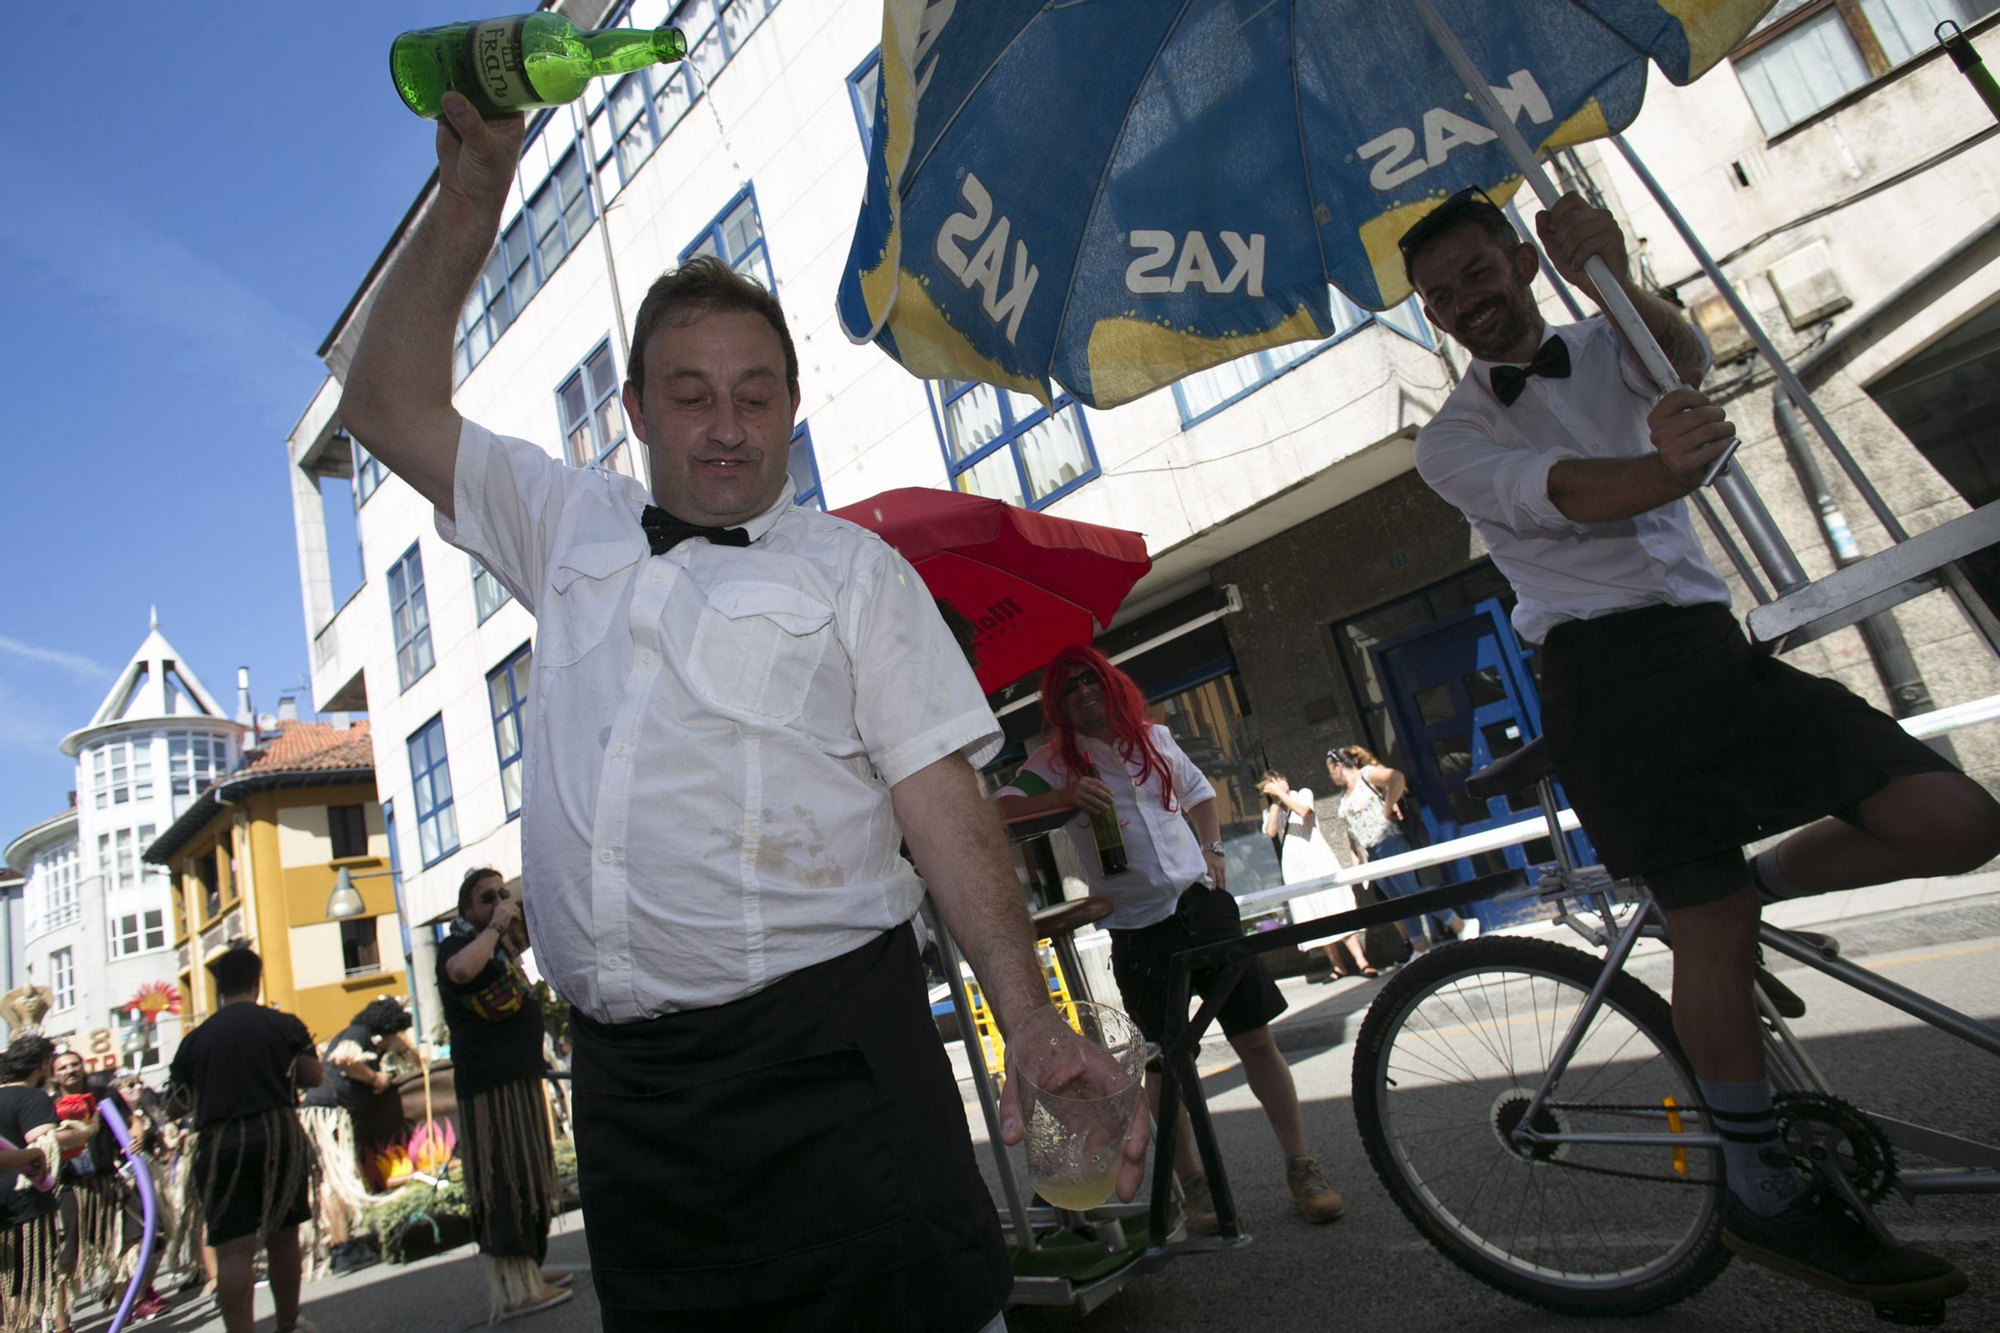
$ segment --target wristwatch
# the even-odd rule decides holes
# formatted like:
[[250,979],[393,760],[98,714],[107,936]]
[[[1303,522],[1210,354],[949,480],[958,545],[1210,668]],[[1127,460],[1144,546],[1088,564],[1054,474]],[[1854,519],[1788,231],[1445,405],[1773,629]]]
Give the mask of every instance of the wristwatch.
[[1202,844],[1202,851],[1209,854],[1220,855],[1224,854],[1223,843],[1218,840]]

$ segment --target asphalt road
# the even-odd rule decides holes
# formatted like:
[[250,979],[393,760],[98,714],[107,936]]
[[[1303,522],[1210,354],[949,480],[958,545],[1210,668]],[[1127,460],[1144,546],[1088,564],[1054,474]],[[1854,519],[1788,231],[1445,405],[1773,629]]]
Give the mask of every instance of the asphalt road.
[[[1661,1315],[1640,1319],[1580,1320],[1544,1314],[1478,1284],[1421,1241],[1374,1179],[1356,1135],[1348,1099],[1352,1043],[1376,982],[1312,986],[1284,983],[1293,1008],[1277,1027],[1298,1081],[1310,1138],[1349,1205],[1344,1220],[1315,1228],[1292,1214],[1276,1147],[1261,1113],[1220,1041],[1211,1045],[1201,1063],[1225,1155],[1252,1240],[1241,1248],[1183,1258],[1132,1282],[1087,1318],[1066,1310],[1017,1308],[1008,1315],[1013,1333],[1102,1333],[1354,1327],[1511,1333],[1538,1330],[1702,1333],[1707,1330],[1810,1330],[1827,1333],[1878,1328],[1870,1310],[1735,1262],[1702,1294]],[[1811,1012],[1797,1027],[1834,1085],[1853,1100],[1960,1134],[2000,1140],[2000,1060],[1977,1052],[1801,968],[1786,966],[1779,973],[1808,1000]],[[2000,1021],[2000,907],[1988,902],[1843,931],[1850,957],[1990,1023]],[[469,1248],[405,1267],[382,1266],[307,1285],[305,1314],[324,1332],[429,1333],[481,1326],[486,1312],[483,1277]],[[1972,1277],[1973,1289],[1950,1306],[1949,1328],[2000,1329],[2000,1197],[1886,1202],[1882,1216],[1899,1235],[1953,1257]],[[598,1327],[581,1224],[574,1215],[552,1242],[551,1264],[578,1270],[578,1294],[568,1305],[510,1326],[526,1333],[569,1333]],[[149,1328],[168,1333],[220,1331],[211,1303],[190,1298]],[[1664,990],[1666,960],[1651,956],[1634,964],[1641,979]],[[268,1293],[259,1289],[259,1330],[272,1328]],[[103,1328],[101,1317],[78,1323],[79,1329]]]

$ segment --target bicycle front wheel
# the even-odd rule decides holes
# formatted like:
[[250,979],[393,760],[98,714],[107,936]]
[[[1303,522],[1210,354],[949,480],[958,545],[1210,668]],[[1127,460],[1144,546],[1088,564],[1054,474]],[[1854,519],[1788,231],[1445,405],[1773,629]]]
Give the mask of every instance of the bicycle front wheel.
[[[1673,1304],[1705,1286],[1728,1262],[1720,1242],[1723,1165],[1716,1149],[1568,1142],[1521,1149],[1511,1138],[1604,965],[1597,957],[1546,941],[1497,937],[1442,948],[1404,969],[1374,1002],[1361,1030],[1354,1064],[1353,1103],[1365,1149],[1385,1186],[1418,1229],[1446,1256],[1484,1282],[1529,1302],[1569,1314],[1638,1314]],[[1695,1079],[1672,1033],[1670,1011],[1658,995],[1622,972],[1530,1127],[1541,1134],[1671,1134],[1705,1129]]]

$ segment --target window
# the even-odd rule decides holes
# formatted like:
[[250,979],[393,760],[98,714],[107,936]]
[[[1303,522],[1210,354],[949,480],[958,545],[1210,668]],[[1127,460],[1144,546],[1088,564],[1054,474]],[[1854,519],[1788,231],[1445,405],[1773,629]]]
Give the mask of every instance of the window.
[[339,922],[345,976],[350,977],[380,972],[379,939],[375,917],[346,919]]
[[1298,342],[1256,352],[1188,376],[1173,385],[1184,428],[1231,404],[1372,321],[1435,351],[1435,344],[1415,297],[1379,315],[1362,310],[1336,289],[1328,289],[1335,331],[1323,340]]
[[430,670],[434,662],[419,544],[415,544],[389,569],[388,586],[391,600],[392,624],[401,689],[407,690],[412,683]]
[[826,507],[821,488],[812,439],[807,422],[799,421],[791,437],[788,469],[794,488],[796,504],[809,505],[824,511]]
[[1934,28],[1945,19],[1967,24],[2000,8],[1998,0],[1851,0],[1780,0],[1739,48],[1733,62],[1742,87],[1767,136],[1771,137],[1935,45]]
[[872,133],[879,91],[880,71],[880,53],[877,47],[848,78],[847,84],[865,155],[869,152],[872,146]]
[[141,734],[102,745],[92,752],[91,761],[92,783],[95,808],[104,809],[134,801],[146,801],[152,798],[151,735]]
[[98,872],[106,889],[130,889],[140,884],[139,876],[151,870],[138,862],[138,854],[154,840],[155,829],[154,825],[142,825],[136,832],[128,828],[98,835]]
[[31,937],[70,924],[81,918],[79,890],[78,854],[75,845],[67,845],[41,859],[34,893],[26,902],[26,936]]
[[522,744],[530,684],[531,648],[525,645],[487,676],[487,684],[497,750],[503,799],[508,820],[519,815],[522,802]]
[[426,867],[455,852],[459,846],[442,718],[439,714],[408,739],[409,760],[417,810],[421,860]]
[[353,461],[353,485],[356,509],[365,504],[380,485],[384,476],[384,470],[380,462],[354,438],[342,430],[341,435],[348,439]]
[[1059,394],[1050,410],[1031,398],[978,382],[942,381],[936,385],[942,441],[951,482],[959,491],[1038,508],[1099,474],[1099,469],[1080,408],[1067,394]]
[[683,264],[696,255],[713,255],[721,259],[737,273],[760,283],[769,291],[776,292],[776,285],[769,259],[760,217],[753,190],[746,186],[679,256]]
[[364,804],[327,807],[332,860],[366,857],[368,853],[368,839]]
[[454,384],[460,383],[510,325],[588,228],[594,216],[582,155],[574,147],[564,155],[545,182],[507,226],[462,309],[454,341]]
[[228,760],[228,742],[220,737],[186,733],[167,733],[170,792],[175,797],[198,795],[227,772]]
[[73,948],[66,947],[49,954],[50,974],[49,986],[53,994],[53,1008],[58,1011],[73,1007],[76,1002],[73,955]]
[[654,119],[652,88],[644,70],[627,76],[612,88],[608,103],[620,181],[629,182],[657,146],[660,136]]
[[501,606],[511,599],[511,594],[476,557],[469,557],[475,601],[477,621],[482,624]]
[[108,945],[108,953],[113,959],[165,947],[166,941],[163,912],[154,910],[141,913],[123,915],[112,919]]
[[601,343],[558,388],[558,405],[570,463],[577,468],[599,466],[622,475],[635,476],[619,394],[619,376],[608,342]]
[[220,915],[222,907],[217,856],[215,850],[195,858],[192,865],[195,876],[201,887],[204,920],[212,920]]

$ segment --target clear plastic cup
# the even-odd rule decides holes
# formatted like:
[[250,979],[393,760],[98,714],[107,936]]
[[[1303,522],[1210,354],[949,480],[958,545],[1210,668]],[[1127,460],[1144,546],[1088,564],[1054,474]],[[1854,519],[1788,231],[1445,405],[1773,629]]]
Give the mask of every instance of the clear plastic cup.
[[1072,1025],[1093,1049],[1086,1071],[1055,1088],[1042,1088],[1020,1070],[1020,1106],[1026,1122],[1025,1143],[1029,1182],[1037,1194],[1058,1208],[1080,1211],[1103,1204],[1114,1192],[1143,1082],[1146,1041],[1129,1017],[1113,1007],[1086,1002],[1074,1004],[1075,1020]]

